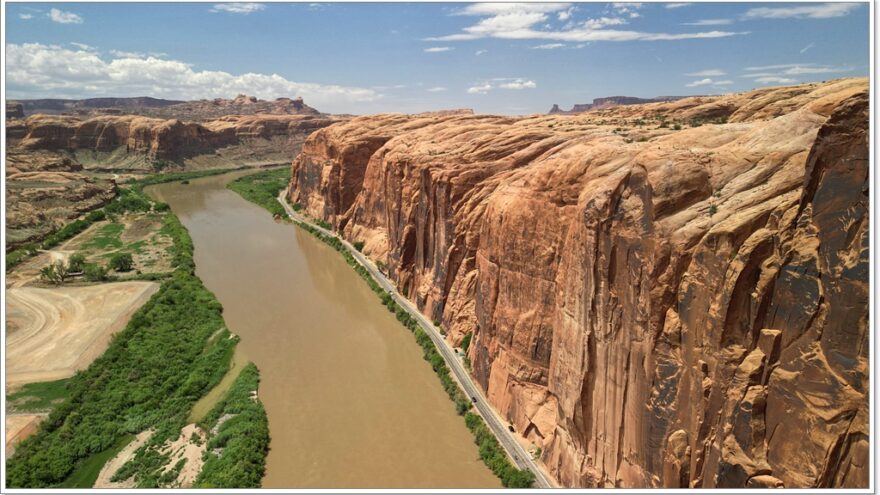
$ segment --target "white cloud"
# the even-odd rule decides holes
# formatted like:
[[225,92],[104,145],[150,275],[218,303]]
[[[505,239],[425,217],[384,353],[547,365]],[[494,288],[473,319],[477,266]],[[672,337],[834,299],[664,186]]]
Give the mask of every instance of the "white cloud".
[[775,76],[766,76],[764,77],[760,77],[755,80],[756,82],[766,84],[774,83],[781,84],[794,83],[799,82],[795,79],[791,78],[787,78]]
[[688,87],[696,87],[713,84],[713,80],[710,78],[705,78],[703,79],[694,81],[685,85]]
[[836,67],[823,65],[809,64],[778,64],[774,65],[745,67],[747,73],[740,76],[746,78],[758,78],[768,76],[785,76],[809,74],[830,74],[848,72],[855,70],[851,67]]
[[230,2],[232,3],[224,3],[214,4],[210,12],[223,12],[247,15],[265,9],[265,5],[260,3]]
[[489,52],[487,51],[489,50],[482,49],[475,51],[475,55],[478,56],[482,55]]
[[490,81],[486,81],[478,83],[467,89],[467,93],[472,94],[485,94],[494,89],[521,90],[526,89],[533,89],[537,87],[537,85],[534,81],[521,78],[495,78]]
[[608,26],[626,24],[624,17],[632,18],[637,16],[641,4],[633,3],[614,3],[611,8],[618,17],[601,17],[578,24],[571,22],[561,29],[546,28],[549,18],[548,14],[557,14],[569,8],[569,4],[555,3],[531,3],[527,4],[507,3],[477,3],[456,11],[453,15],[477,16],[482,17],[474,24],[464,28],[462,32],[427,38],[428,41],[462,41],[486,38],[515,39],[581,43],[593,41],[652,41],[717,38],[746,34],[742,32],[713,31],[680,33],[656,33],[614,29],[607,29]]
[[472,94],[485,94],[493,88],[491,84],[487,83],[483,83],[467,88],[467,93]]
[[86,44],[75,42],[70,42],[70,46],[71,45],[86,51],[96,51],[95,47]]
[[730,19],[705,19],[697,21],[686,23],[682,23],[683,25],[700,26],[728,25],[734,22]]
[[506,89],[518,90],[525,89],[532,89],[537,87],[536,83],[531,80],[516,79],[509,82],[499,84],[499,88]]
[[447,88],[438,86],[436,87],[432,87],[427,89],[428,92],[442,92],[447,90]]
[[565,44],[559,43],[551,43],[547,44],[543,44],[530,47],[531,49],[535,49],[548,50],[562,48],[566,46]]
[[669,3],[665,4],[665,9],[675,9],[683,7],[692,5],[692,3]]
[[21,13],[17,16],[21,19],[25,20],[29,20],[33,18],[34,16],[31,14],[25,13]]
[[631,18],[637,18],[641,15],[636,11],[644,5],[641,3],[612,3],[612,8],[619,14],[623,15],[627,15]]
[[769,19],[792,18],[808,18],[819,19],[845,16],[860,5],[857,3],[826,3],[822,4],[815,4],[803,6],[767,7],[751,8],[742,16],[746,19]]
[[714,80],[710,78],[703,78],[705,79],[696,80],[690,83],[686,84],[686,87],[717,86],[715,87],[723,86],[727,86],[733,84],[733,80]]
[[571,18],[573,14],[576,9],[575,7],[572,7],[568,9],[563,11],[558,12],[557,17],[559,21],[563,22],[567,21]]
[[430,53],[434,53],[445,52],[453,50],[455,48],[444,46],[440,47],[434,47],[426,48],[425,47],[424,52]]
[[683,75],[694,77],[712,77],[723,76],[727,74],[719,69],[709,69],[685,74]]
[[35,43],[17,44],[7,44],[7,90],[12,98],[55,97],[80,98],[90,96],[141,96],[145,95],[175,99],[226,98],[242,93],[269,98],[302,96],[309,104],[326,111],[347,111],[351,103],[372,102],[381,96],[372,89],[291,81],[277,74],[262,74],[256,73],[234,74],[222,71],[197,70],[190,64],[181,61],[162,59],[151,55],[145,58],[125,57],[105,58],[93,51]]
[[583,26],[588,29],[591,30],[601,29],[607,26],[620,25],[627,24],[626,20],[618,18],[601,17],[596,19],[589,19],[583,23]]
[[815,43],[810,43],[804,47],[800,50],[801,55],[802,54],[806,52],[815,46]]
[[53,22],[64,24],[79,24],[83,23],[83,18],[80,16],[72,12],[62,11],[56,8],[52,8],[47,15]]

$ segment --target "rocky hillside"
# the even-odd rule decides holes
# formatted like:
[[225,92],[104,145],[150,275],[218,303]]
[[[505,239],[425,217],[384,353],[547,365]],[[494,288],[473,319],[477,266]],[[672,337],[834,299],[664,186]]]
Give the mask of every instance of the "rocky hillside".
[[352,119],[314,132],[293,164],[289,197],[311,215],[326,220],[384,265],[401,290],[431,317],[440,320],[454,343],[473,331],[469,353],[474,373],[497,409],[530,441],[543,448],[542,462],[564,487],[866,487],[868,483],[868,80],[846,79],[826,83],[764,89],[740,94],[610,108],[578,115],[519,118],[457,114],[424,116],[382,115]]
[[34,115],[21,120],[8,121],[6,130],[11,149],[23,151],[49,150],[71,154],[87,168],[151,171],[169,166],[180,168],[212,168],[287,162],[295,154],[309,133],[340,120],[334,117],[310,115],[242,115],[228,116],[202,122],[188,122],[177,119],[161,119],[131,115],[82,117],[54,115]]

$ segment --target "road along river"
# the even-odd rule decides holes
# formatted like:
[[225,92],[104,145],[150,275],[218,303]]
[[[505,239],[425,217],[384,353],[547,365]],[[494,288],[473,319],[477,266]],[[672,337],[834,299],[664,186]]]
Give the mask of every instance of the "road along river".
[[224,317],[231,330],[241,337],[240,350],[261,370],[260,397],[268,413],[271,441],[264,488],[437,487],[500,488],[500,481],[483,465],[471,436],[409,331],[402,327],[364,282],[336,251],[292,225],[274,221],[268,212],[225,188],[226,183],[248,172],[235,173],[192,180],[189,184],[173,183],[151,186],[146,192],[169,204],[189,231],[195,244],[196,273],[224,305]]

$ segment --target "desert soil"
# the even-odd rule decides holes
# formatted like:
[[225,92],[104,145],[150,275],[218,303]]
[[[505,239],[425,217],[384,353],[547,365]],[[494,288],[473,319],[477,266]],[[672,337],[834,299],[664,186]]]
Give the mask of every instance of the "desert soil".
[[68,287],[48,289],[32,287],[15,287],[7,290],[6,311],[7,336],[6,351],[6,386],[15,386],[25,383],[54,380],[72,376],[77,370],[85,368],[106,349],[112,335],[124,327],[133,313],[158,290],[159,284],[152,282],[120,282],[81,287]]
[[5,449],[6,457],[9,458],[14,452],[15,446],[29,436],[35,433],[38,429],[40,423],[48,414],[8,414],[5,420],[6,428]]
[[142,445],[148,441],[154,431],[146,430],[137,435],[135,439],[133,440],[114,457],[107,462],[102,468],[94,485],[93,488],[105,488],[126,489],[135,487],[134,481],[130,479],[112,483],[111,479],[116,472],[127,462],[133,457],[135,453]]

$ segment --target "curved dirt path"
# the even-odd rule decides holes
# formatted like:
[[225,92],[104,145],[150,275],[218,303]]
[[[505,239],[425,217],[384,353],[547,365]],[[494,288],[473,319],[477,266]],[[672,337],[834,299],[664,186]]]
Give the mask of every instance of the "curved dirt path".
[[152,282],[121,282],[79,287],[66,287],[49,289],[30,287],[11,288],[6,291],[6,319],[7,327],[6,356],[7,387],[33,382],[53,380],[71,376],[78,370],[86,367],[105,350],[113,334],[125,327],[132,314],[158,290],[159,284]]

